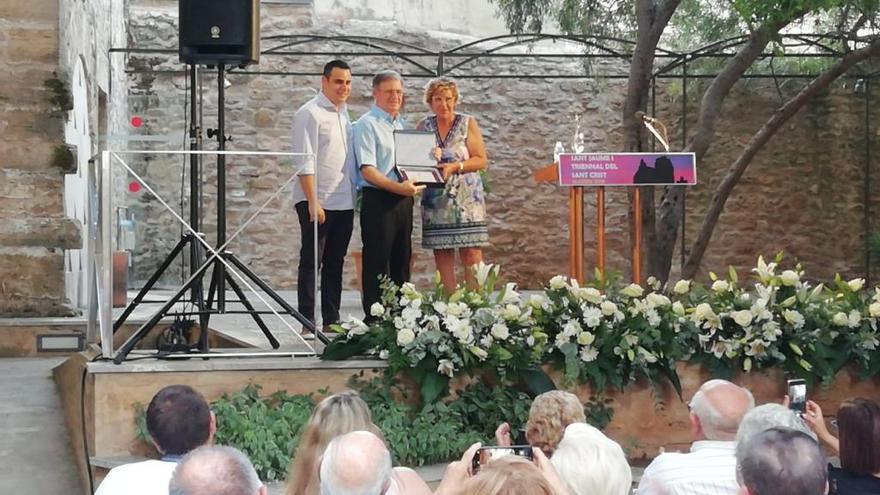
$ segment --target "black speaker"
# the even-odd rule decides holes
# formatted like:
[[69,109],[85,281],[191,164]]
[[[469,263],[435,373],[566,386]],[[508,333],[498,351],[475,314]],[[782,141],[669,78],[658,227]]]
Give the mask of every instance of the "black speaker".
[[181,62],[193,64],[243,66],[254,63],[258,63],[260,50],[260,19],[259,8],[260,0],[179,0],[179,54]]

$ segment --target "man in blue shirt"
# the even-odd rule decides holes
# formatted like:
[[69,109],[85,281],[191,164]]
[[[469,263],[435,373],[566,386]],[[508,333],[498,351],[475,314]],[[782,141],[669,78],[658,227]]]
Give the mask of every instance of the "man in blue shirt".
[[393,133],[395,129],[403,129],[404,125],[399,113],[403,103],[403,82],[401,76],[393,71],[383,71],[375,75],[372,82],[374,106],[353,125],[353,138],[355,155],[360,172],[359,186],[362,191],[362,204],[360,214],[361,233],[363,245],[362,301],[366,319],[371,319],[370,307],[381,299],[380,276],[387,275],[398,285],[408,281],[410,276],[411,240],[413,213],[413,197],[425,188],[410,181],[401,182],[394,167],[394,146]]

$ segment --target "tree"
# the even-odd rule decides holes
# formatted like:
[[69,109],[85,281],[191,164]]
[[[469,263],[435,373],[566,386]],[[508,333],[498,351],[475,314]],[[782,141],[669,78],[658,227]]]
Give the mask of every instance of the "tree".
[[[879,54],[880,40],[876,35],[866,40],[857,34],[869,28],[876,34],[880,9],[878,0],[733,0],[727,5],[698,0],[564,0],[557,2],[550,0],[495,0],[511,32],[539,31],[548,15],[552,15],[566,34],[613,34],[626,37],[628,29],[635,27],[633,51],[623,115],[625,151],[641,151],[646,138],[642,125],[634,117],[635,111],[646,111],[654,62],[654,53],[662,36],[672,21],[679,37],[719,37],[732,30],[746,31],[748,36],[735,55],[724,63],[703,94],[697,125],[685,148],[701,160],[711,145],[724,101],[736,83],[762,56],[771,42],[778,38],[784,29],[808,16],[821,25],[829,25],[838,36],[842,57],[787,102],[758,130],[714,192],[712,202],[683,268],[682,278],[692,278],[696,273],[726,201],[752,159],[789,118],[842,74],[859,62]],[[684,193],[683,188],[667,187],[656,209],[653,198],[653,188],[643,188],[643,217],[648,234],[645,240],[651,257],[648,261],[648,272],[662,281],[668,278],[679,225],[679,210]],[[858,40],[864,46],[853,48]]]

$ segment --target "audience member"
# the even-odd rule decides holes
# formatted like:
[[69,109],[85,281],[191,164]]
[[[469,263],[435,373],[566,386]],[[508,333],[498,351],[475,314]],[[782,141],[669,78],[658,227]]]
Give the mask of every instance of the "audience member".
[[392,468],[390,453],[382,440],[374,434],[366,431],[354,431],[334,438],[327,446],[320,465],[320,495],[380,495],[404,493],[399,487],[393,487]]
[[840,458],[840,468],[829,467],[829,475],[830,495],[873,494],[880,494],[880,407],[875,401],[862,398],[846,399],[841,405],[837,414],[837,420],[839,439],[834,437],[826,427],[821,407],[813,401],[808,401],[804,419],[817,435],[821,442]]
[[815,435],[796,412],[783,405],[774,403],[768,403],[756,407],[750,411],[743,417],[736,435],[737,450],[743,448],[751,438],[765,430],[775,427],[793,429],[804,433],[815,439]]
[[774,427],[754,434],[737,452],[737,471],[742,495],[824,495],[828,487],[824,458],[815,440],[802,431],[781,427]]
[[261,482],[250,460],[241,452],[235,448],[224,446],[205,446],[194,450],[186,455],[174,471],[168,487],[169,495],[267,495],[267,489]]
[[167,494],[169,481],[175,468],[182,457],[195,448],[212,443],[216,428],[214,415],[205,399],[191,387],[183,385],[172,385],[161,389],[152,399],[147,409],[146,416],[147,428],[154,446],[162,456],[162,460],[151,460],[119,466],[110,471],[98,488],[95,495],[148,495]]
[[[371,414],[367,405],[355,391],[346,391],[327,397],[319,403],[305,426],[288,472],[286,495],[317,495],[319,491],[318,471],[321,455],[330,441],[337,436],[360,430],[368,431],[382,439],[381,431],[372,422]],[[422,479],[413,470],[403,467],[395,467],[392,473],[395,483],[406,488],[412,495],[429,494],[430,490]]]
[[694,440],[689,453],[664,453],[655,458],[645,470],[637,490],[637,495],[671,494],[696,495],[736,494],[739,489],[735,475],[735,437],[740,423],[745,414],[754,407],[754,400],[750,391],[724,380],[710,380],[701,386],[689,403],[691,431]]
[[[537,395],[531,406],[525,434],[528,444],[543,451],[550,458],[562,438],[566,427],[574,423],[585,423],[586,419],[584,412],[583,405],[575,395],[569,392],[558,390],[554,390]],[[510,428],[509,423],[502,423],[495,432],[497,444],[501,446],[511,445]]]
[[472,471],[473,460],[482,444],[476,442],[465,452],[460,460],[450,463],[434,495],[569,495],[567,487],[549,460],[540,449],[533,449],[534,462],[529,462],[525,458],[509,455],[493,460],[475,475]]
[[552,464],[573,495],[628,495],[632,487],[632,472],[622,448],[617,443],[606,436],[599,430],[585,423],[575,423],[568,426],[551,459]]

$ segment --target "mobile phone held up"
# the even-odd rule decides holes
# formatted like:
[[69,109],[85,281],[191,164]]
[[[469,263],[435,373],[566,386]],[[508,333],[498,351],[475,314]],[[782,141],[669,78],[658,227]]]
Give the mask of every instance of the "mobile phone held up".
[[505,447],[499,446],[490,446],[480,448],[476,453],[472,461],[472,471],[475,475],[479,471],[481,467],[486,465],[493,460],[508,455],[514,455],[522,457],[531,461],[533,457],[532,447],[528,445],[518,445]]
[[787,392],[789,399],[789,408],[799,414],[803,414],[806,410],[807,392],[806,382],[802,379],[791,379],[787,381]]

